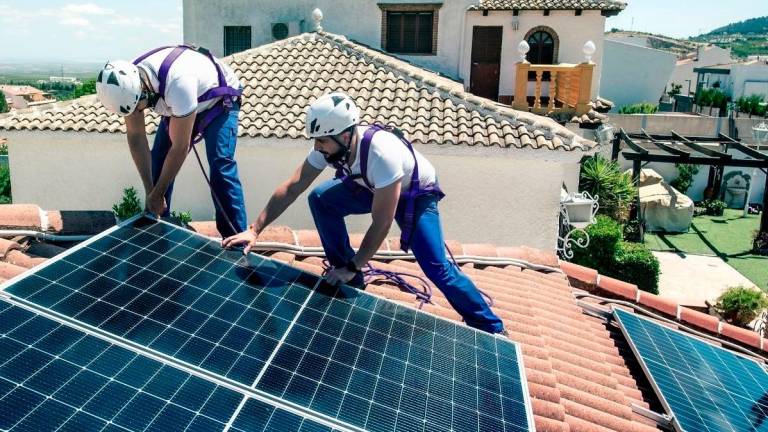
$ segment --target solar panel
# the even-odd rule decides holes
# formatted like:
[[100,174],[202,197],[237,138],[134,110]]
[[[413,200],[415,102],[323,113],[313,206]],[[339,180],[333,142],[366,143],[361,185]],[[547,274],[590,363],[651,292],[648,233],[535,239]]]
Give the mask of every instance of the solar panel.
[[110,230],[35,269],[31,275],[8,282],[4,291],[34,307],[109,338],[132,341],[138,350],[159,356],[167,363],[180,365],[202,375],[211,374],[214,382],[234,382],[266,400],[278,399],[280,408],[253,399],[239,406],[230,425],[233,430],[328,430],[322,423],[349,429],[380,431],[443,430],[466,431],[525,431],[534,430],[519,346],[504,338],[494,336],[384,300],[349,287],[333,288],[314,276],[263,257],[246,261],[241,252],[222,250],[219,243],[171,225],[142,219],[132,224]]
[[190,364],[248,385],[252,383],[317,281],[317,277],[263,259],[255,272],[240,252],[222,249],[218,243],[164,223],[140,224],[116,229],[6,288],[6,292],[79,321],[148,347]]
[[664,406],[673,417],[673,422],[677,430],[693,432],[706,431],[768,431],[768,375],[763,366],[756,361],[711,344],[632,313],[616,308],[614,314],[623,332]]
[[370,431],[405,431],[416,430],[495,431],[532,431],[530,407],[526,402],[527,391],[516,345],[504,339],[386,301],[346,286],[335,288],[322,283],[303,310],[256,387],[313,410]]
[[[0,300],[0,429],[15,431],[96,431],[100,430],[129,431],[155,430],[160,431],[222,430],[231,422],[233,430],[262,431],[332,431],[328,427],[254,399],[246,399],[244,395],[134,352]],[[231,419],[242,402],[246,405],[236,418]]]

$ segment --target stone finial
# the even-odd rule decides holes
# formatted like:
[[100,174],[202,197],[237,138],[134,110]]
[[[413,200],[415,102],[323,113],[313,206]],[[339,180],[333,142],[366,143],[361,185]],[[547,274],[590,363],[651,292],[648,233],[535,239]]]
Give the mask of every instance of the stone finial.
[[592,61],[592,57],[596,51],[596,46],[594,42],[590,40],[584,44],[584,45],[582,49],[583,54],[585,55],[585,59],[586,63],[591,63]]
[[520,62],[523,63],[527,63],[527,61],[526,57],[528,52],[530,51],[530,47],[526,40],[524,40],[519,43],[518,47],[518,51],[520,54]]
[[318,8],[315,8],[312,12],[312,17],[315,23],[315,31],[319,32],[323,31],[321,24],[322,18],[323,20],[323,15],[322,11]]

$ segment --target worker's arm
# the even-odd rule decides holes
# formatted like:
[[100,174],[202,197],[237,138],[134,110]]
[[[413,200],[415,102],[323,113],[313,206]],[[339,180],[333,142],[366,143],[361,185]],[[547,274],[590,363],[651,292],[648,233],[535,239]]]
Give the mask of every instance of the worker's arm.
[[[368,229],[362,241],[358,252],[353,256],[352,261],[357,268],[361,268],[367,264],[382,244],[389,232],[396,212],[401,190],[401,182],[398,180],[388,186],[381,188],[375,190],[372,205],[372,223]],[[331,284],[346,283],[354,277],[355,273],[349,271],[344,268],[337,268],[330,271],[326,276],[326,281]]]
[[191,114],[185,117],[174,117],[170,119],[168,128],[171,145],[163,165],[161,173],[151,192],[147,197],[147,209],[152,212],[158,215],[162,214],[165,210],[164,196],[169,186],[178,174],[189,150],[196,113],[192,112]]
[[127,138],[131,155],[144,187],[146,196],[152,191],[153,185],[151,171],[151,159],[149,147],[145,130],[145,119],[143,110],[136,110],[125,118],[126,130]]
[[319,175],[323,171],[312,166],[306,159],[303,164],[295,170],[292,176],[277,187],[273,193],[264,209],[261,212],[254,223],[251,228],[236,235],[223,240],[222,247],[228,247],[240,245],[245,245],[244,252],[246,255],[255,243],[258,236],[263,230],[283,213],[309,186]]

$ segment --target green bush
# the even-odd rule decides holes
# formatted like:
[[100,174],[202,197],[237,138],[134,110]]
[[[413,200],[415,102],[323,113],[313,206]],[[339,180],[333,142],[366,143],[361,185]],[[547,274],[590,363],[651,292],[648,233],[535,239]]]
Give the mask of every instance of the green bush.
[[[596,223],[585,229],[590,238],[589,245],[585,248],[574,247],[571,262],[595,269],[601,274],[619,279],[623,281],[637,285],[640,289],[656,294],[658,293],[659,261],[644,244],[622,241],[622,228],[619,223],[608,217],[602,215],[597,217]],[[577,232],[573,237],[578,240],[584,236]]]
[[743,113],[752,115],[761,116],[765,116],[768,109],[768,107],[760,104],[764,101],[764,97],[761,95],[754,95],[754,94],[747,97],[741,96],[736,102],[739,111]]
[[138,197],[137,191],[132,186],[124,189],[121,203],[113,205],[112,209],[118,219],[123,220],[127,219],[143,211],[141,201]]
[[600,205],[598,213],[608,215],[619,221],[625,221],[628,217],[630,204],[636,195],[636,189],[632,181],[631,175],[623,173],[617,161],[611,161],[598,154],[584,159],[581,165],[579,190],[589,192],[592,196],[596,196]]
[[11,183],[10,174],[10,169],[6,166],[0,166],[0,204],[8,204],[12,203]]
[[628,105],[622,106],[619,110],[619,114],[652,114],[658,112],[658,106],[648,103],[639,103],[637,104]]
[[178,219],[183,225],[185,225],[189,224],[192,220],[191,212],[189,211],[171,211],[171,217]]
[[695,103],[702,107],[711,107],[720,108],[721,112],[725,111],[727,107],[728,97],[723,91],[718,88],[710,88],[706,89],[702,89],[697,92],[695,98]]
[[676,163],[675,165],[678,170],[678,176],[670,182],[670,185],[679,191],[685,194],[692,185],[695,175],[699,173],[700,169],[699,165],[681,164]]
[[645,245],[638,243],[622,242],[618,248],[611,269],[606,275],[637,285],[639,289],[658,295],[658,286],[660,269],[658,260],[653,254]]
[[719,298],[714,307],[717,312],[728,322],[735,325],[745,327],[757,317],[759,313],[768,306],[768,299],[763,292],[753,288],[749,288],[742,286],[729,287]]
[[705,214],[712,216],[722,216],[726,207],[726,203],[724,201],[716,199],[710,199],[703,201],[700,205],[705,208]]
[[[608,268],[612,262],[619,244],[622,238],[622,232],[621,227],[618,222],[604,215],[598,215],[595,223],[585,229],[589,237],[589,244],[587,248],[573,247],[574,256],[572,262],[598,270]],[[576,240],[580,239],[584,236],[577,231],[573,235]]]

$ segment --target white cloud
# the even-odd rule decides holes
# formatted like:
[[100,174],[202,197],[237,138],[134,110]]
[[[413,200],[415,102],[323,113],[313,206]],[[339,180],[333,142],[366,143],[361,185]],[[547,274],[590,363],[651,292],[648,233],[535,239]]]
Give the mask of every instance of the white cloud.
[[111,9],[107,9],[92,3],[85,4],[69,4],[62,8],[62,12],[74,15],[112,15],[116,12]]
[[67,26],[78,27],[91,27],[91,22],[87,19],[82,17],[73,16],[67,17],[60,20],[60,24]]

